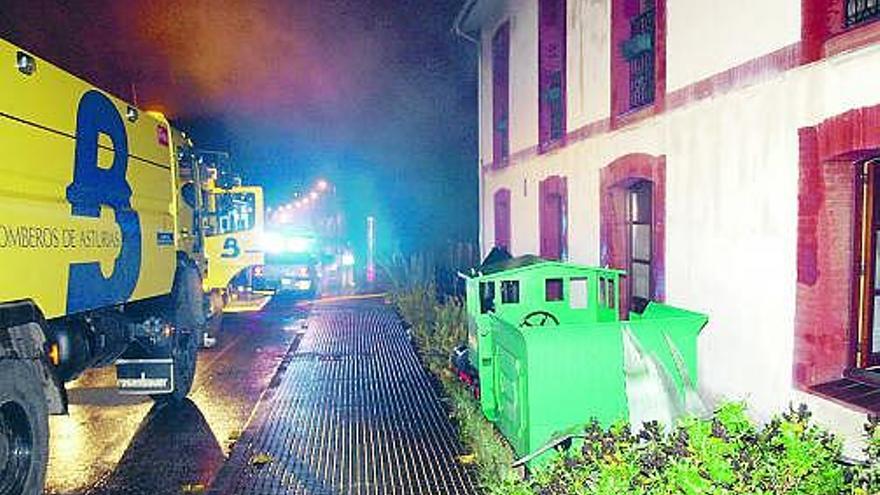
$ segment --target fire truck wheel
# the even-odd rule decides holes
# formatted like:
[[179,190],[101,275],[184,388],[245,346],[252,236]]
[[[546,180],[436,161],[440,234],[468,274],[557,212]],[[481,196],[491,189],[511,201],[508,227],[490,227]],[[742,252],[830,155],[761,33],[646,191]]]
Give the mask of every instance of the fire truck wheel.
[[171,357],[174,363],[174,390],[171,394],[154,395],[154,400],[164,402],[178,402],[184,399],[191,389],[195,374],[197,352],[199,345],[198,339],[203,334],[205,322],[202,307],[202,297],[201,280],[195,268],[183,263],[178,267],[175,278],[170,311],[170,318],[176,328],[171,353]]
[[9,359],[0,361],[0,495],[36,495],[42,493],[48,453],[48,416],[47,403],[39,380],[31,366],[23,361]]
[[173,377],[174,385],[174,389],[172,393],[153,396],[157,402],[165,402],[178,403],[185,399],[192,387],[195,374],[197,350],[198,349],[197,334],[177,330],[175,337],[175,341],[171,356],[174,363]]

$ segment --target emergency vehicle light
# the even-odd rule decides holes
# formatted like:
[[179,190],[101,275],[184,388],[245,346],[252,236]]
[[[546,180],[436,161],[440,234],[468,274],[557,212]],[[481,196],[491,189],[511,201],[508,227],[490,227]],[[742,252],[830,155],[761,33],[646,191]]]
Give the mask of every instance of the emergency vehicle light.
[[36,62],[34,57],[22,51],[18,51],[16,55],[16,64],[19,71],[23,74],[28,75],[32,75],[36,70]]

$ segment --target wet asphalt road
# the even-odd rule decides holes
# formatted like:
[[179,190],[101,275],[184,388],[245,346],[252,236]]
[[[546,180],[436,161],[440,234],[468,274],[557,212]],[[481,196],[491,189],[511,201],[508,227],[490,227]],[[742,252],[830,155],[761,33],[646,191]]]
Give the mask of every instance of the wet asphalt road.
[[149,398],[117,394],[115,387],[115,372],[112,367],[90,371],[68,385],[70,416],[50,417],[50,447],[46,494],[165,494],[198,493],[211,483],[228,456],[232,446],[250,420],[257,404],[284,356],[299,339],[294,321],[306,316],[306,307],[301,301],[276,299],[260,312],[225,316],[218,346],[200,352],[195,383],[187,401],[176,407],[156,407]]

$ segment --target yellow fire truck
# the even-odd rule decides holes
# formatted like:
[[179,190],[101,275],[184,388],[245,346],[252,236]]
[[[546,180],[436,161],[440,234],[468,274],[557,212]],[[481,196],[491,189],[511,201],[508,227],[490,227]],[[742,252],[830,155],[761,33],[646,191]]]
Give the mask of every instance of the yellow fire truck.
[[160,114],[145,112],[106,93],[7,42],[0,40],[0,241],[0,495],[42,493],[48,445],[47,414],[64,414],[68,408],[64,383],[90,368],[116,364],[118,388],[125,393],[148,394],[158,401],[176,402],[188,394],[195,374],[196,351],[208,318],[222,309],[222,292],[231,275],[248,263],[261,264],[260,253],[255,250],[262,225],[262,192],[257,188],[221,190],[201,179],[193,145]]

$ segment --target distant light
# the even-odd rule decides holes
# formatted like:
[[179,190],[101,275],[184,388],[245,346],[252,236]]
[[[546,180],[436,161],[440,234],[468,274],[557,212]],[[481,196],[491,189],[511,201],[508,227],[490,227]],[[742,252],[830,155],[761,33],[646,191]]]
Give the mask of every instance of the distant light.
[[322,179],[318,181],[316,186],[319,191],[323,191],[327,189],[328,185],[327,181]]
[[302,202],[303,205],[308,205],[310,201],[311,200],[307,197],[303,199]]
[[342,264],[344,266],[353,266],[355,263],[355,259],[353,254],[349,253],[344,253],[341,258]]
[[309,196],[312,200],[316,200],[318,196],[318,193],[314,191],[312,191]]
[[266,209],[267,213],[271,213],[272,211],[272,207],[267,207]]
[[298,253],[303,253],[309,251],[312,245],[312,239],[305,237],[297,237],[288,238],[286,244],[286,249],[291,252]]
[[263,235],[262,242],[263,249],[271,253],[281,253],[284,249],[284,238],[280,234],[268,232]]
[[302,201],[297,200],[294,204],[295,207],[298,208],[302,207]]

